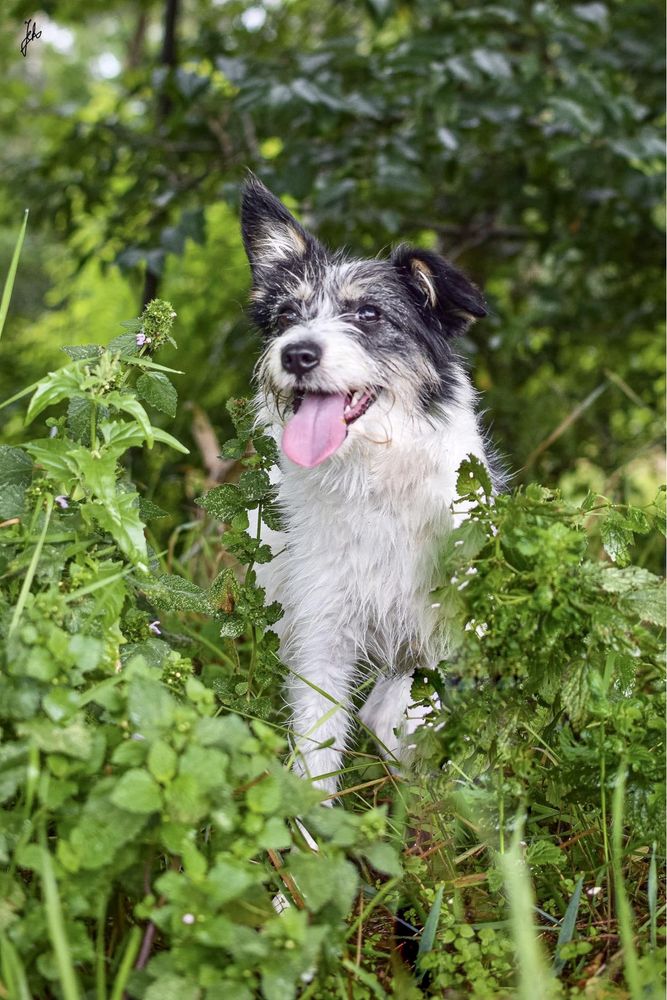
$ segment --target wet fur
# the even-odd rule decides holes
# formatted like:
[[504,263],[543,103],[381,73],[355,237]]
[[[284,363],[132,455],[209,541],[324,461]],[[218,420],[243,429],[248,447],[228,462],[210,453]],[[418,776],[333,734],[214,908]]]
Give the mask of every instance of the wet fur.
[[[286,522],[286,534],[263,533],[277,555],[261,574],[269,600],[280,600],[285,614],[279,625],[282,658],[290,670],[286,686],[298,769],[332,793],[351,728],[353,693],[365,681],[375,681],[358,716],[376,735],[385,754],[398,755],[408,735],[421,720],[421,713],[409,710],[411,676],[416,665],[437,663],[446,652],[446,637],[440,632],[429,592],[435,582],[437,542],[452,526],[458,464],[471,452],[489,465],[487,447],[475,412],[476,396],[451,342],[486,312],[481,294],[461,272],[435,253],[401,246],[388,259],[358,260],[327,252],[254,177],[243,191],[242,231],[253,273],[252,310],[266,343],[257,368],[259,421],[268,424],[278,443],[291,412],[294,389],[322,392],[375,391],[378,397],[362,417],[349,426],[345,443],[329,458],[315,468],[304,468],[282,457],[279,498]],[[314,341],[324,350],[320,365],[300,379],[282,369],[282,348],[305,340]],[[366,323],[356,314],[362,304],[377,306],[382,319]],[[297,314],[285,329],[279,318],[286,307]]]

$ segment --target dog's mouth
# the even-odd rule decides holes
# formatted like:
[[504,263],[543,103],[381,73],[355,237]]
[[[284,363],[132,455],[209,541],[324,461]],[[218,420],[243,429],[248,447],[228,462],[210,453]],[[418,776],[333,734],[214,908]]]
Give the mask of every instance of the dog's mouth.
[[296,390],[293,401],[293,416],[287,421],[282,438],[282,449],[289,458],[297,464],[310,468],[318,465],[333,454],[343,443],[347,435],[349,426],[363,415],[377,398],[377,392],[358,390],[346,393],[321,393]]

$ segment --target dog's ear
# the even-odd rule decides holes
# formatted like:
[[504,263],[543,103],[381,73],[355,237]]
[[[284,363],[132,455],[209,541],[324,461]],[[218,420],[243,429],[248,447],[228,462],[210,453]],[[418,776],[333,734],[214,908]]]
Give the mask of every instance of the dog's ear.
[[487,316],[487,309],[481,292],[465,275],[437,253],[401,245],[391,255],[390,262],[397,271],[422,316],[431,326],[434,321],[447,336],[463,335],[474,320]]
[[241,226],[243,241],[255,280],[261,279],[261,275],[277,265],[304,258],[318,246],[317,242],[296,220],[278,198],[253,174],[249,174],[243,189],[241,212]]

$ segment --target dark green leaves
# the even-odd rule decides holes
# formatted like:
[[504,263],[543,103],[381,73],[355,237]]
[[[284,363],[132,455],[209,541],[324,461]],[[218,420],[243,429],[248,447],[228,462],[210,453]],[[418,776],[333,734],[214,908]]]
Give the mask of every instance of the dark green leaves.
[[488,472],[482,462],[473,455],[469,455],[467,459],[460,464],[457,482],[457,491],[460,498],[475,497],[479,491],[488,498],[492,493],[492,483]]
[[138,395],[152,406],[171,417],[175,416],[178,396],[176,390],[166,376],[159,372],[147,372],[138,378],[136,386]]

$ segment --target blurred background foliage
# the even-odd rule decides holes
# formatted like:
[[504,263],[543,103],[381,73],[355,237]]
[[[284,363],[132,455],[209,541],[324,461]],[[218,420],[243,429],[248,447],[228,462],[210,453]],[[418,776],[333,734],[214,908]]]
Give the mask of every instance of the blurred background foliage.
[[[179,353],[160,360],[178,369],[181,401],[175,433],[192,446],[191,458],[157,467],[150,455],[132,475],[157,502],[178,514],[161,522],[164,537],[192,513],[191,498],[220,473],[215,440],[230,436],[224,400],[247,390],[259,344],[244,313],[249,274],[240,243],[236,209],[244,170],[251,167],[327,243],[371,255],[405,239],[436,247],[462,266],[486,289],[491,313],[462,344],[484,398],[487,423],[517,483],[539,479],[574,499],[592,489],[620,502],[647,503],[664,477],[663,434],[663,8],[656,0],[613,0],[579,3],[355,0],[43,0],[39,10],[23,0],[8,0],[0,16],[0,134],[0,273],[4,273],[24,206],[31,208],[29,232],[0,356],[0,399],[4,400],[64,361],[61,346],[96,339],[105,342],[156,293],[172,301],[178,314]],[[10,443],[21,437],[24,408],[21,401],[3,411],[3,438]],[[42,32],[23,59],[18,49],[29,17]],[[660,554],[651,550],[638,557],[654,565]]]

